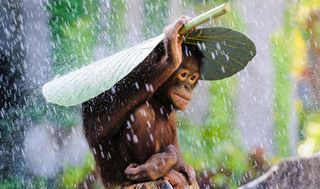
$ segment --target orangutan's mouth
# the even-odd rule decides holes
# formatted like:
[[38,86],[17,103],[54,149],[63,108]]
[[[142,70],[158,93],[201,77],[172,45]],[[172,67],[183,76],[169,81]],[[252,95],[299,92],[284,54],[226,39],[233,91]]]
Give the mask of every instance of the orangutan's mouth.
[[191,99],[191,97],[186,95],[182,95],[175,93],[172,94],[179,100],[185,103],[188,103]]

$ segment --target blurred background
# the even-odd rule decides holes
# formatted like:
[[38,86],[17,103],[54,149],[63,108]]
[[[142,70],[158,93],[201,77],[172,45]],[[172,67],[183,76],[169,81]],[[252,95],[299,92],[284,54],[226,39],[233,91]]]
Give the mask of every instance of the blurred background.
[[[45,82],[128,47],[161,33],[164,27],[183,14],[194,16],[225,2],[221,0],[1,0],[0,5],[0,188],[102,188],[94,170],[94,161],[83,134],[80,111],[80,107],[65,108],[46,103],[41,93],[41,87]],[[263,173],[272,165],[289,156],[310,156],[320,149],[320,0],[257,0],[253,1],[239,0],[230,0],[232,11],[206,25],[228,27],[246,34],[254,41],[257,48],[257,55],[246,69],[232,77],[221,81],[201,81],[197,87],[195,97],[187,111],[179,114],[179,137],[184,159],[196,169],[201,188],[235,188],[255,178]]]

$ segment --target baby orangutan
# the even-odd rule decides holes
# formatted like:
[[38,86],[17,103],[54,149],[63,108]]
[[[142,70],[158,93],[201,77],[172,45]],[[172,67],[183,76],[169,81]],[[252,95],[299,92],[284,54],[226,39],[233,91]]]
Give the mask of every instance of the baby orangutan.
[[105,187],[122,186],[139,182],[163,179],[167,180],[176,188],[184,188],[190,184],[196,184],[195,173],[192,167],[183,162],[178,144],[176,122],[176,110],[185,110],[192,97],[192,92],[200,76],[200,68],[202,57],[201,52],[194,46],[187,46],[182,44],[183,40],[178,31],[188,19],[186,16],[181,16],[175,23],[166,27],[164,40],[154,50],[149,56],[127,76],[116,84],[113,88],[88,101],[83,104],[83,121],[85,134],[93,153]]

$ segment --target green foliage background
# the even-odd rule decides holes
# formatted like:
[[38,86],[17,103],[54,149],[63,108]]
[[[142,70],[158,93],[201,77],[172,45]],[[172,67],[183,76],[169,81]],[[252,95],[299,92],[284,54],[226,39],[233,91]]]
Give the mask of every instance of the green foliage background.
[[52,39],[54,44],[53,49],[53,58],[54,64],[52,68],[54,74],[63,74],[91,62],[93,54],[92,51],[97,39],[98,30],[98,22],[97,13],[99,5],[95,1],[89,0],[75,0],[71,1],[61,0],[51,0],[48,9],[51,14],[51,18],[49,22],[52,32]]

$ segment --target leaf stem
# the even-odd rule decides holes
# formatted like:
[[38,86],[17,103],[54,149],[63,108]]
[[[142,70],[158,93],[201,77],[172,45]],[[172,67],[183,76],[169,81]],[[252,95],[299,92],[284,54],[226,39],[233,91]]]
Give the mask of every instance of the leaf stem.
[[209,21],[210,20],[225,14],[230,11],[230,5],[227,1],[227,3],[224,3],[206,12],[192,19],[185,24],[179,31],[180,34],[182,34],[186,32],[191,29],[195,28],[197,26]]

